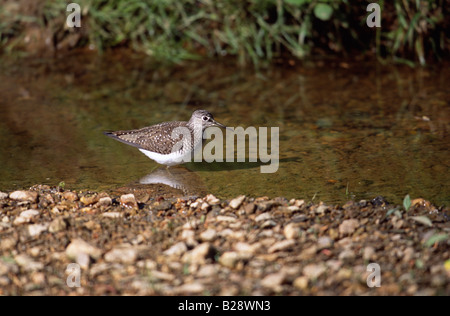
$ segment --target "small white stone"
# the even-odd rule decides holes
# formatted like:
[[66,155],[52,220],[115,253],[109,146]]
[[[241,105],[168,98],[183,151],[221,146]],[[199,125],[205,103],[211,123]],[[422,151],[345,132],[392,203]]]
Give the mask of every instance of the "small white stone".
[[230,201],[229,206],[234,209],[235,209],[239,208],[245,199],[245,195],[242,195]]
[[74,239],[68,246],[66,249],[66,254],[69,259],[76,259],[79,254],[81,253],[85,253],[87,254],[94,259],[98,259],[102,256],[102,251],[96,247],[92,246],[83,240],[81,239]]
[[340,234],[345,235],[349,235],[353,234],[355,230],[359,227],[360,224],[358,220],[356,219],[349,219],[351,220],[346,220],[340,224],[339,229]]
[[295,287],[301,290],[306,290],[308,287],[308,278],[303,276],[296,278],[293,283],[294,287]]
[[236,218],[235,218],[231,216],[217,216],[216,219],[216,221],[231,222],[236,222]]
[[211,205],[216,205],[220,203],[220,200],[218,198],[211,194],[208,194],[206,197],[206,202]]
[[270,274],[265,277],[261,282],[261,285],[264,287],[269,288],[275,291],[279,291],[281,290],[281,286],[285,279],[286,279],[286,275],[281,272],[277,272],[279,273]]
[[203,211],[207,211],[210,207],[210,205],[208,203],[204,202],[203,204],[202,202],[201,209]]
[[23,201],[36,202],[38,195],[38,193],[33,191],[13,191],[9,196],[11,199],[16,200]]
[[133,208],[137,209],[138,208],[138,204],[134,195],[135,194],[125,194],[127,195],[122,195],[120,198],[120,202],[122,206],[129,208]]
[[0,200],[8,198],[8,194],[3,192],[0,192]]
[[375,249],[373,247],[369,246],[367,247],[365,247],[363,251],[363,258],[365,261],[369,261],[372,260],[375,254]]
[[211,258],[214,254],[215,252],[212,246],[208,243],[204,243],[199,245],[192,250],[187,253],[183,256],[182,261],[186,263],[199,264],[203,264],[205,263],[207,259]]
[[303,274],[311,280],[317,279],[321,275],[327,270],[327,267],[323,264],[310,264],[306,266],[305,266],[303,270]]
[[28,210],[21,212],[19,216],[17,217],[16,218],[13,223],[15,225],[20,225],[25,223],[29,223],[29,222],[40,214],[39,211],[35,210]]
[[104,257],[106,262],[114,262],[119,263],[130,264],[134,263],[137,260],[138,256],[138,252],[137,248],[130,246],[119,246],[106,253]]
[[278,242],[273,245],[268,249],[268,253],[273,253],[278,251],[282,251],[287,249],[290,248],[296,244],[295,240],[289,239],[291,240],[286,240]]
[[216,230],[210,228],[200,234],[200,236],[201,240],[206,241],[212,241],[217,237],[217,233]]
[[48,230],[49,224],[31,224],[33,225],[28,225],[27,229],[30,236],[33,237],[39,236],[42,232],[44,232]]
[[283,231],[284,235],[287,239],[293,239],[297,238],[301,236],[301,230],[297,225],[293,223],[289,223],[284,229]]
[[272,219],[274,217],[269,213],[263,213],[259,215],[255,218],[255,220],[256,222],[265,221]]
[[97,206],[106,206],[104,207],[112,205],[112,199],[109,197],[104,197],[100,198],[96,205]]
[[44,264],[39,262],[33,261],[29,256],[22,254],[20,254],[16,256],[15,255],[14,259],[18,265],[22,268],[27,271],[38,271],[43,269],[44,268]]
[[323,236],[319,238],[317,242],[318,246],[318,250],[320,250],[330,248],[333,246],[333,239],[327,236]]
[[171,247],[162,253],[167,256],[180,256],[188,250],[186,245],[184,242],[180,242],[176,244],[175,244]]
[[31,209],[29,210],[27,210],[20,213],[20,217],[31,220],[32,219],[36,217],[40,214],[39,211]]
[[85,270],[89,268],[90,262],[90,256],[86,253],[79,253],[76,258],[75,260],[77,264],[79,264],[81,268]]
[[107,218],[111,218],[113,219],[122,217],[122,213],[118,212],[105,212],[107,213],[103,213],[102,216]]
[[191,294],[201,294],[205,291],[205,287],[203,284],[199,283],[186,283],[188,284],[184,284],[174,289],[174,294],[180,294],[178,295],[184,294],[182,295]]
[[49,226],[49,232],[52,233],[56,233],[58,232],[66,229],[67,225],[63,218],[59,217],[58,217],[51,222]]
[[355,254],[354,251],[350,250],[351,249],[347,249],[343,251],[338,255],[339,260],[344,261],[348,261],[352,260],[355,258]]
[[226,252],[222,254],[219,259],[219,263],[224,266],[230,268],[234,268],[239,260],[240,260],[240,257],[238,253],[236,252]]

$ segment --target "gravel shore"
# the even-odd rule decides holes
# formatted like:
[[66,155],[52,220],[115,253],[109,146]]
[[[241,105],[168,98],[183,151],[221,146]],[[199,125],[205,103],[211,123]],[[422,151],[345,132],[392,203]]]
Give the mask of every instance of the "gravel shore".
[[402,206],[391,205],[381,197],[369,201],[349,202],[341,206],[312,203],[302,200],[237,197],[231,200],[220,200],[211,195],[199,198],[153,198],[141,192],[123,194],[116,192],[77,192],[39,185],[23,191],[0,192],[0,295],[450,295],[450,212],[448,208],[437,208],[424,199],[413,199],[411,207],[407,212]]

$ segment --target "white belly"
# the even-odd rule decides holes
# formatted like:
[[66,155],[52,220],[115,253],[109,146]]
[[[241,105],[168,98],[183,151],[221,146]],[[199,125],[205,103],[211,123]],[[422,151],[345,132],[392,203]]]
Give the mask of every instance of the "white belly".
[[188,152],[183,154],[179,152],[175,152],[170,154],[164,155],[146,150],[142,149],[139,149],[141,152],[151,159],[155,161],[160,164],[168,166],[173,166],[191,161],[191,152]]

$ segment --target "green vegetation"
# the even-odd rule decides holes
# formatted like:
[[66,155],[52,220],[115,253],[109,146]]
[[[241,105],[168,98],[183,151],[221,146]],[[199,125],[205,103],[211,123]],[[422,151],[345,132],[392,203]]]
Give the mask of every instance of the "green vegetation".
[[403,205],[406,212],[408,212],[411,206],[411,200],[409,195],[410,194],[406,195],[403,201]]
[[236,56],[242,65],[249,62],[254,64],[286,58],[290,60],[294,58],[302,59],[315,53],[344,55],[355,54],[376,54],[380,61],[393,60],[410,64],[417,62],[423,65],[429,60],[438,60],[449,52],[450,42],[444,31],[450,28],[449,14],[443,0],[406,0],[378,1],[382,9],[381,28],[369,28],[366,24],[367,6],[371,1],[329,0],[228,0],[224,1],[196,0],[78,0],[82,10],[82,28],[77,30],[66,28],[65,23],[67,3],[59,0],[27,1],[0,0],[0,46],[8,51],[21,45],[31,29],[40,28],[43,34],[52,39],[53,45],[60,49],[65,46],[91,46],[101,51],[112,47],[127,46],[161,60],[177,61],[205,56]]

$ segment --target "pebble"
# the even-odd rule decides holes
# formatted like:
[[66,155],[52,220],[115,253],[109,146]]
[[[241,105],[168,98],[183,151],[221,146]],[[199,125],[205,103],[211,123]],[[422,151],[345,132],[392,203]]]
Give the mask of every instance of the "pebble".
[[254,213],[256,209],[256,205],[253,203],[249,203],[244,206],[244,210],[245,214],[250,215]]
[[356,219],[349,219],[351,220],[346,220],[340,224],[339,229],[339,233],[342,235],[350,235],[354,233],[355,231],[359,226],[360,225],[358,220]]
[[104,197],[100,198],[96,205],[96,207],[107,207],[112,205],[112,199],[109,197]]
[[314,280],[318,278],[325,272],[326,272],[327,268],[324,264],[309,264],[303,268],[303,274],[310,280]]
[[323,236],[319,238],[317,242],[318,250],[327,249],[331,248],[332,247],[334,242],[330,237],[327,236]]
[[123,214],[119,212],[106,212],[102,214],[103,217],[110,218],[114,219],[119,218],[123,216]]
[[200,235],[201,240],[203,241],[210,242],[216,239],[217,235],[217,231],[213,229],[210,228],[205,231],[203,231]]
[[202,204],[200,208],[202,211],[207,211],[212,207],[206,202],[202,203]]
[[413,259],[415,254],[414,248],[410,247],[409,247],[405,249],[403,253],[403,262],[407,263]]
[[0,239],[0,249],[4,251],[10,250],[14,248],[16,245],[18,241],[17,238],[11,237],[6,237],[8,238],[2,237],[2,239]]
[[242,195],[230,201],[229,206],[234,209],[238,209],[242,204],[245,199],[245,195]]
[[198,282],[194,283],[184,284],[183,285],[178,287],[174,289],[174,294],[177,295],[199,294],[202,294],[205,290],[205,286],[202,284]]
[[211,205],[215,205],[220,204],[220,200],[218,198],[211,194],[208,194],[205,199],[208,204]]
[[346,261],[350,261],[354,259],[355,259],[356,256],[354,251],[349,249],[346,249],[341,252],[338,257],[340,259],[338,260]]
[[178,242],[168,249],[162,253],[167,256],[180,256],[185,253],[188,249],[185,243],[183,242]]
[[263,213],[259,215],[255,218],[256,223],[257,222],[266,221],[271,219],[274,217],[269,213]]
[[219,263],[224,266],[232,269],[235,268],[240,259],[240,255],[236,252],[233,252],[229,251],[222,254],[219,259]]
[[288,212],[293,213],[300,211],[301,209],[300,207],[293,205],[292,206],[288,206],[286,209]]
[[237,251],[240,255],[241,256],[247,257],[249,258],[255,253],[256,249],[258,249],[260,244],[254,244],[252,245],[248,243],[242,242],[238,242],[234,245],[233,249]]
[[31,224],[33,225],[28,225],[27,228],[28,234],[32,237],[36,237],[40,235],[42,233],[48,230],[49,226],[49,224]]
[[61,217],[59,217],[55,219],[50,223],[49,228],[48,228],[50,233],[56,233],[64,230],[67,228],[67,224],[63,218]]
[[219,270],[219,268],[214,264],[205,264],[207,265],[202,265],[199,269],[196,275],[196,277],[202,278],[206,278],[215,277],[217,274]]
[[186,241],[189,245],[196,244],[195,237],[195,232],[192,230],[183,230],[180,237],[182,239],[180,240]]
[[81,239],[75,239],[67,246],[66,250],[66,254],[69,259],[76,259],[79,254],[88,254],[92,259],[96,260],[100,258],[102,254],[101,250],[93,246]]
[[137,248],[130,245],[121,245],[119,246],[114,248],[110,251],[105,254],[104,258],[106,262],[116,263],[131,264],[137,261],[138,255],[138,250]]
[[99,200],[99,196],[96,194],[89,196],[82,196],[80,199],[80,200],[84,205],[89,206],[87,205],[92,205],[98,202]]
[[323,214],[328,210],[328,206],[321,204],[323,205],[320,205],[314,210],[316,214]]
[[268,220],[264,222],[260,227],[264,229],[265,228],[270,228],[275,226],[278,224],[274,221],[272,220]]
[[157,266],[157,263],[155,261],[149,259],[145,260],[142,260],[136,263],[137,267],[142,268],[148,270],[156,270]]
[[301,276],[296,278],[293,283],[293,286],[301,290],[306,290],[308,287],[308,278],[304,276]]
[[90,264],[90,258],[89,254],[85,253],[79,253],[75,259],[76,263],[80,265],[80,269],[81,268],[85,270],[89,268]]
[[288,223],[290,224],[286,225],[283,231],[284,235],[287,239],[295,239],[301,236],[301,230],[297,225],[293,223]]
[[16,218],[13,223],[15,225],[20,225],[26,223],[28,223],[35,218],[40,215],[39,211],[35,210],[28,210],[21,212],[19,216],[17,217]]
[[276,243],[268,249],[268,253],[272,253],[280,251],[286,250],[292,247],[296,244],[295,240],[290,239],[288,240],[281,241]]
[[15,200],[32,202],[32,203],[36,202],[38,197],[38,193],[33,191],[13,191],[9,196],[9,198]]
[[120,204],[125,207],[128,208],[138,209],[138,204],[134,195],[135,194],[125,194],[127,195],[122,195],[120,198]]
[[0,191],[0,200],[7,199],[8,198],[8,194]]
[[318,249],[316,245],[314,245],[305,249],[300,253],[299,258],[301,260],[309,260],[315,257]]
[[6,275],[6,274],[10,273],[10,272],[15,274],[18,273],[18,267],[16,264],[4,262],[1,259],[0,261],[0,276]]
[[363,253],[363,259],[366,261],[370,261],[375,259],[375,254],[376,252],[374,248],[370,246],[368,246],[364,248]]
[[152,281],[172,281],[177,278],[176,277],[175,275],[169,273],[163,272],[157,270],[153,270],[149,272],[149,273],[151,277]]
[[264,287],[269,288],[274,291],[278,292],[282,290],[281,284],[282,285],[286,278],[286,275],[282,272],[277,272],[279,273],[274,273],[268,275],[262,279],[261,284]]
[[216,250],[212,247],[210,243],[202,243],[196,247],[192,250],[184,254],[182,261],[185,263],[198,264],[202,264],[206,263],[208,259],[213,259],[216,252]]
[[223,222],[235,222],[238,220],[234,217],[230,216],[224,216],[220,215],[216,217],[216,221]]
[[69,201],[73,202],[78,200],[78,195],[76,193],[69,191],[65,192],[64,192],[62,196],[63,196],[63,198]]
[[30,257],[24,254],[19,254],[14,257],[15,262],[23,269],[29,272],[42,270],[44,268],[44,264],[40,262],[35,261]]
[[[294,200],[259,198],[245,198],[236,210],[212,195],[195,200],[188,197],[166,200],[148,193],[141,212],[126,210],[118,202],[121,195],[100,193],[78,193],[85,203],[90,198],[99,200],[88,206],[81,202],[69,201],[67,197],[78,201],[78,195],[42,186],[33,208],[39,208],[39,212],[24,213],[30,201],[16,202],[8,198],[0,200],[0,294],[85,295],[90,293],[96,295],[245,295],[363,295],[368,294],[393,295],[437,294],[446,292],[450,269],[445,240],[427,248],[421,241],[446,232],[444,215],[435,218],[419,203],[411,214],[404,213],[401,231],[394,231],[392,218],[385,220],[386,208],[366,203],[362,206],[355,202],[347,207],[327,206],[325,213],[315,213],[321,206]],[[82,267],[82,289],[66,289],[64,268],[74,261]],[[382,288],[369,290],[365,283],[367,275],[366,266],[373,261],[382,266]],[[420,226],[409,220],[411,216],[429,216],[435,225],[432,229]],[[25,226],[12,226],[13,221],[19,218]],[[109,220],[105,216],[124,217],[119,220]],[[140,199],[143,193],[135,190],[135,197]],[[189,207],[194,200],[197,204],[195,209]],[[449,210],[444,207],[440,212],[447,214]],[[398,217],[395,224],[403,218]]]

